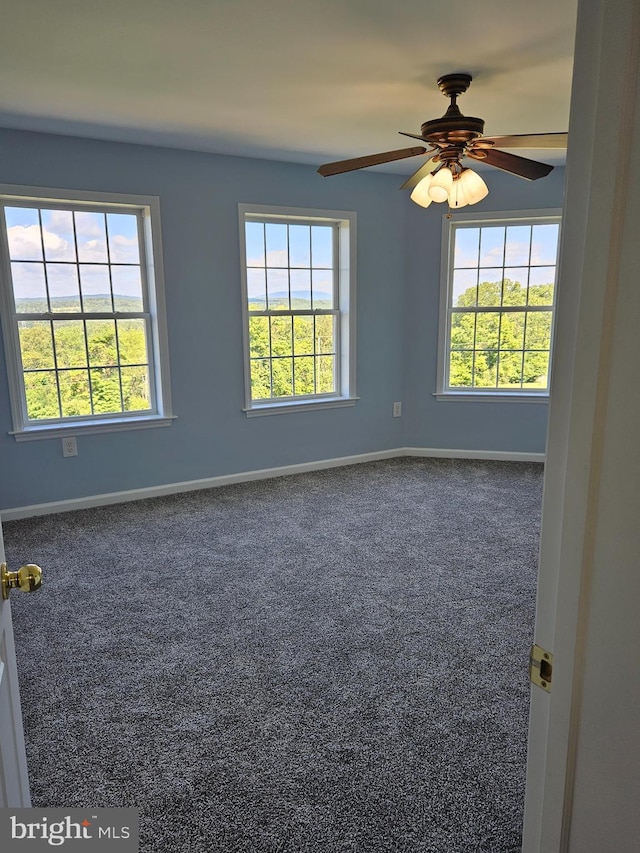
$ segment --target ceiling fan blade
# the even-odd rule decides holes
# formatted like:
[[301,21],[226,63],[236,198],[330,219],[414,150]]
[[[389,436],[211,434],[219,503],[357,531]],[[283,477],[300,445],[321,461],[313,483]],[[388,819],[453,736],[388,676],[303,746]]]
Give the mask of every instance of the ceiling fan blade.
[[424,141],[425,142],[429,142],[423,136],[411,133],[405,132],[400,131],[399,134],[402,135],[412,138]]
[[398,160],[426,153],[427,149],[423,147],[414,147],[410,148],[402,149],[376,154],[325,164],[318,168],[318,173],[323,176],[329,176]]
[[410,177],[403,183],[400,189],[412,189],[425,177],[434,169],[437,163],[435,162],[433,158],[430,158]]
[[553,166],[498,150],[489,148],[476,153],[472,150],[467,150],[467,155],[472,158],[529,180],[535,180],[546,176],[553,170]]
[[541,149],[551,148],[560,149],[566,149],[567,143],[568,133],[564,132],[557,133],[523,134],[500,136],[483,137],[477,141],[480,142],[489,141],[494,143],[496,147],[510,149],[514,148]]

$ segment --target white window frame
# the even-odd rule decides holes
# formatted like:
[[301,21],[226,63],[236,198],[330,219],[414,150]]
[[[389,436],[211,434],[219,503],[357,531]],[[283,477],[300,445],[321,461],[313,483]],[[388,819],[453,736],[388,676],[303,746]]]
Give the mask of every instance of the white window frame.
[[[248,417],[296,412],[356,405],[357,398],[355,387],[356,377],[356,212],[239,203],[238,204],[243,334],[245,402],[243,410]],[[336,227],[334,274],[334,303],[337,307],[336,371],[337,375],[336,391],[330,394],[321,394],[265,401],[253,401],[251,393],[249,319],[252,314],[248,307],[247,265],[246,258],[245,223],[250,220],[290,224],[330,224]],[[291,313],[313,315],[314,310]]]
[[[171,406],[168,342],[165,304],[159,198],[155,197],[0,184],[0,195],[3,205],[27,207],[31,204],[41,206],[60,205],[60,209],[75,209],[138,214],[142,225],[141,241],[143,245],[141,254],[145,311],[149,316],[150,337],[148,341],[152,409],[147,412],[105,414],[48,419],[40,423],[28,420],[27,414],[18,326],[19,315],[15,310],[5,221],[0,224],[0,306],[13,426],[10,432],[18,442],[67,436],[71,433],[80,434],[169,426],[174,418]],[[56,319],[54,314],[47,314],[45,319]]]
[[[503,225],[559,224],[561,229],[561,208],[499,212],[447,214],[443,217],[442,238],[440,307],[436,388],[434,395],[439,401],[464,401],[548,403],[549,389],[525,391],[522,387],[516,390],[496,389],[449,388],[450,326],[452,311],[451,300],[455,225],[464,223],[470,226]],[[552,369],[552,358],[557,298],[557,279],[553,298],[549,376]],[[560,246],[560,231],[557,252]],[[556,257],[556,271],[558,264],[558,257]]]

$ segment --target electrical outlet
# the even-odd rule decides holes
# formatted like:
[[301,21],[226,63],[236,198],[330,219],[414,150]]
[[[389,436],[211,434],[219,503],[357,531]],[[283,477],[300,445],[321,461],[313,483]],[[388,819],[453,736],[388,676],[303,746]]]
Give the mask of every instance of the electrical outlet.
[[70,457],[78,455],[77,449],[76,438],[72,436],[62,438],[63,457]]
[[394,418],[403,416],[402,415],[402,402],[394,402],[393,405],[393,416]]

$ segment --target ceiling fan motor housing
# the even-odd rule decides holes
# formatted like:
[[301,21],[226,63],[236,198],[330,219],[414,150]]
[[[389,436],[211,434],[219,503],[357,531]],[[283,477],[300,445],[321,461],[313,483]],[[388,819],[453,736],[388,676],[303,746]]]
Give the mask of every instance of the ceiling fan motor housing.
[[455,73],[440,77],[437,82],[440,89],[445,96],[451,98],[451,104],[443,117],[425,122],[421,126],[421,136],[434,144],[443,145],[467,145],[484,133],[484,119],[464,116],[460,111],[456,103],[457,96],[464,93],[468,88],[472,80],[472,75],[464,73]]

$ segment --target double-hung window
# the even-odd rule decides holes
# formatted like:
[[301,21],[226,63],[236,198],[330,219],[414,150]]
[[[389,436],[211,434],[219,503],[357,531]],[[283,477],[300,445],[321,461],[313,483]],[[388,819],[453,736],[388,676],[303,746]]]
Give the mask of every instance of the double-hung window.
[[555,299],[555,284],[561,212],[555,210],[504,214],[454,214],[444,220],[439,358],[437,396],[444,399],[545,399],[548,395]]
[[247,415],[270,414],[312,408],[351,405],[355,402],[355,213],[240,205],[242,288],[245,356],[245,410]]
[[1,306],[13,418],[13,432],[18,440],[64,434],[82,430],[97,431],[169,424],[171,419],[160,244],[158,199],[0,186],[0,253],[2,257]]

